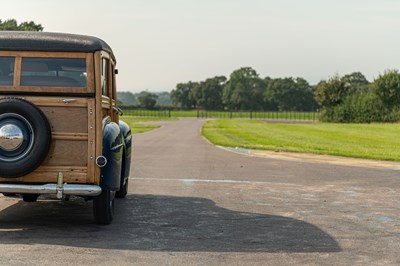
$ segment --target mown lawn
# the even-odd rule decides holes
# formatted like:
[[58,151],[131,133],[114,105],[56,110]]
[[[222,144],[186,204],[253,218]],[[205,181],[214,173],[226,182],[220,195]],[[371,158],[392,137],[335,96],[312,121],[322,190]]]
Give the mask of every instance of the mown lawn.
[[143,133],[160,127],[159,125],[143,124],[137,123],[140,122],[158,121],[175,120],[177,119],[175,118],[160,118],[148,117],[140,118],[125,116],[124,116],[120,118],[120,119],[125,122],[131,127],[132,133],[133,134]]
[[207,122],[202,131],[204,136],[216,145],[265,150],[299,152],[334,155],[349,157],[400,161],[400,124],[339,124],[327,123],[305,124],[271,124],[260,121],[238,120],[213,120]]

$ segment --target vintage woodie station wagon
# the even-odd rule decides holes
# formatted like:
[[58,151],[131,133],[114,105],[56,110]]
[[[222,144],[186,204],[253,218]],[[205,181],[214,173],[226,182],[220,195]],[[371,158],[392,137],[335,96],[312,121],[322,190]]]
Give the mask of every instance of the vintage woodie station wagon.
[[59,199],[68,199],[71,195],[80,196],[88,200],[93,200],[93,211],[95,219],[99,224],[109,224],[113,220],[114,197],[124,198],[127,194],[131,155],[131,132],[129,126],[118,118],[122,113],[117,105],[116,90],[116,60],[110,47],[103,40],[93,37],[69,34],[34,32],[0,32],[0,192],[7,196],[22,196],[23,200],[29,202],[36,201],[39,195],[52,194]]

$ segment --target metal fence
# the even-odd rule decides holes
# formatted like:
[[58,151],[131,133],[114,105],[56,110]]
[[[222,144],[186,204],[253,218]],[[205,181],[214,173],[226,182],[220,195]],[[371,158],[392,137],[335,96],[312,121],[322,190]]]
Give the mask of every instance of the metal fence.
[[164,117],[168,118],[175,117],[182,117],[205,118],[228,119],[247,119],[270,120],[284,120],[307,121],[317,121],[319,118],[319,112],[302,112],[280,111],[203,111],[199,110],[187,111],[159,110],[151,110],[129,109],[123,109],[124,115],[128,116],[143,117]]

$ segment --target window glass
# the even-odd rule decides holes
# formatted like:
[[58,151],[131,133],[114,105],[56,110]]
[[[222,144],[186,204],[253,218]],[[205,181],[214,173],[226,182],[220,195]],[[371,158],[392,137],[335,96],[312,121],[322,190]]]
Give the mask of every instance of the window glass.
[[109,80],[108,61],[107,59],[103,58],[102,60],[101,85],[102,91],[102,95],[109,96],[108,91],[108,80]]
[[45,86],[54,87],[87,87],[87,80],[86,59],[47,58],[22,58],[21,77],[21,86]]
[[13,85],[14,67],[15,62],[15,58],[11,57],[0,57],[0,86],[11,86]]

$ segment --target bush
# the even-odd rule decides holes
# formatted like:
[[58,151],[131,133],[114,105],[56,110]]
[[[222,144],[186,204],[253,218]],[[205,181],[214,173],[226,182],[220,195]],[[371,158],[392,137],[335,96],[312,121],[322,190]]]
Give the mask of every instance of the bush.
[[385,104],[375,94],[369,93],[368,94],[354,95],[346,97],[344,101],[340,104],[332,107],[328,107],[324,108],[321,114],[320,120],[328,122],[351,123],[360,123],[383,122],[395,122],[400,120],[400,111],[398,108],[394,109],[391,109],[385,106]]

